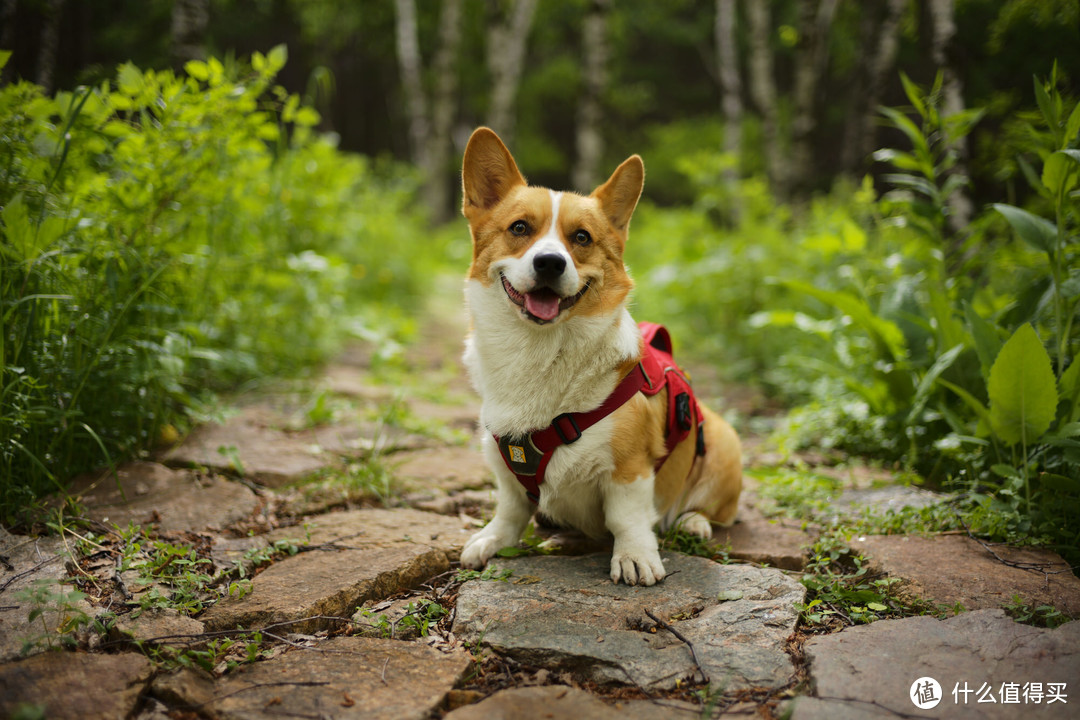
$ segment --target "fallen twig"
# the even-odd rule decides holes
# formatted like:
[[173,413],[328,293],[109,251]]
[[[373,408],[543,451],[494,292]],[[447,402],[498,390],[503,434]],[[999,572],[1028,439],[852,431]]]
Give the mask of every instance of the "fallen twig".
[[710,680],[699,660],[693,645],[688,639],[666,622],[660,619],[647,609],[644,609],[645,614],[659,626],[666,630],[688,646],[695,664],[697,668],[701,673],[704,683],[709,684]]

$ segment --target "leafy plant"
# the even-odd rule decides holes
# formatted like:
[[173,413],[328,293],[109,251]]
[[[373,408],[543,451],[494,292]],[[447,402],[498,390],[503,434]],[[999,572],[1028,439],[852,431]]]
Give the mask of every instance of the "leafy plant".
[[1073,619],[1051,605],[1041,605],[1033,607],[1019,595],[1013,595],[1010,601],[1003,606],[1006,612],[1018,622],[1048,628],[1055,628],[1072,620]]
[[[319,113],[273,83],[287,56],[282,46],[245,62],[192,61],[181,74],[122,65],[111,82],[47,96],[30,83],[10,83],[0,90],[0,288],[0,475],[12,481],[0,485],[0,517],[9,523],[40,494],[62,488],[71,475],[96,466],[113,465],[187,429],[212,402],[213,392],[271,373],[295,373],[326,358],[351,336],[390,346],[408,329],[421,275],[440,262],[411,199],[417,184],[408,170],[337,151],[334,139],[315,133]],[[422,240],[424,253],[406,247]]]
[[531,522],[526,527],[517,545],[503,548],[497,552],[495,556],[507,558],[531,555],[548,555],[558,549],[547,544],[545,540],[537,534],[535,524]]
[[925,603],[903,599],[896,591],[900,578],[871,578],[864,557],[851,551],[841,533],[823,534],[810,548],[811,558],[800,581],[809,591],[806,603],[797,604],[802,621],[813,626],[839,622],[845,625],[862,624],[881,619],[923,614],[929,609]]
[[37,647],[73,646],[77,644],[77,633],[81,628],[93,625],[95,621],[79,605],[87,596],[62,580],[35,580],[30,586],[15,593],[15,599],[29,606],[27,618],[31,626],[40,622],[41,630],[24,638],[21,653],[25,655]]
[[506,581],[512,576],[513,571],[509,569],[501,569],[493,564],[489,564],[481,571],[466,569],[459,569],[456,574],[455,581],[460,582],[464,582],[472,580],[495,581]]

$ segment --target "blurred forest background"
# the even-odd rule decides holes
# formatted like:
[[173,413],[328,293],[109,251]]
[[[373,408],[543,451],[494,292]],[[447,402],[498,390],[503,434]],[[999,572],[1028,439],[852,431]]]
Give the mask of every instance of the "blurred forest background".
[[532,183],[589,190],[629,153],[643,154],[648,178],[626,257],[638,280],[637,314],[670,324],[682,346],[735,382],[755,384],[793,409],[774,439],[786,450],[810,446],[858,453],[961,495],[955,506],[968,525],[987,537],[1035,539],[1074,549],[1080,539],[1080,412],[1078,215],[1080,55],[1080,5],[1074,0],[442,0],[4,0],[0,5],[3,87],[0,93],[1,312],[0,517],[10,523],[76,472],[137,455],[212,414],[217,393],[266,375],[303,373],[358,336],[380,346],[380,362],[392,363],[434,276],[463,271],[470,251],[458,213],[460,157],[471,129],[485,123],[501,133]]

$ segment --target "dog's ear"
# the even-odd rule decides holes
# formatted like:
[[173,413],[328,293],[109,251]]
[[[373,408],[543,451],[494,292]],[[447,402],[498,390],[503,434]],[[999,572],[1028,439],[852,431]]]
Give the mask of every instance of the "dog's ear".
[[642,159],[636,153],[626,160],[616,169],[608,180],[593,191],[592,196],[598,199],[603,210],[614,227],[620,231],[625,231],[641,194],[644,180],[644,168]]
[[526,183],[509,151],[494,131],[486,127],[480,127],[473,132],[466,147],[463,163],[463,212],[468,218],[472,212],[490,209],[502,199],[515,187]]

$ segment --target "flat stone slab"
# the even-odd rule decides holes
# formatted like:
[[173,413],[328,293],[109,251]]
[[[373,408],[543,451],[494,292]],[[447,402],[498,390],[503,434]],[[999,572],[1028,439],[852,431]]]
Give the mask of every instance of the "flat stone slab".
[[493,485],[493,475],[478,449],[471,446],[451,446],[405,451],[396,454],[389,460],[395,477],[406,492],[450,492],[471,489],[479,489]]
[[143,655],[135,653],[109,654],[90,654],[71,652],[47,652],[19,661],[0,665],[0,717],[14,717],[17,709],[28,710],[35,707],[43,709],[40,718],[80,720],[95,719],[113,720],[132,716],[152,673],[151,664]]
[[[813,697],[796,699],[793,720],[844,720],[857,718],[922,716],[956,718],[1064,718],[1076,715],[1072,708],[1080,682],[1080,622],[1073,621],[1052,631],[1015,623],[1000,610],[981,610],[961,614],[943,621],[926,616],[880,621],[809,639],[804,646],[814,690]],[[933,709],[919,710],[911,696],[913,682],[928,676],[940,684],[940,703]],[[1046,701],[1051,683],[1065,683],[1066,703]],[[1025,700],[1024,689],[1028,683],[1040,683],[1040,701]],[[965,687],[974,692],[964,695]]]
[[[283,621],[304,620],[288,626],[290,632],[307,632],[333,624],[332,618],[348,618],[363,602],[382,599],[445,572],[470,533],[458,519],[410,509],[366,509],[318,516],[305,527],[282,528],[259,538],[266,545],[286,537],[305,548],[298,554],[276,561],[253,578],[251,592],[243,597],[228,598],[211,607],[199,618],[210,629],[263,626]],[[230,543],[235,560],[241,558],[249,543]],[[229,553],[216,554],[218,560],[227,561]]]
[[208,477],[150,462],[133,462],[118,467],[115,475],[110,471],[82,475],[74,480],[68,493],[81,498],[89,518],[124,527],[130,522],[144,526],[155,525],[160,532],[219,530],[249,516],[257,507],[258,499],[254,492],[242,484],[214,475]]
[[244,666],[213,683],[203,675],[187,671],[155,680],[152,694],[174,712],[197,711],[199,717],[208,716],[221,720],[293,717],[332,718],[363,718],[367,720],[424,720],[430,717],[471,663],[469,656],[462,652],[448,654],[420,644],[355,637],[337,637],[326,640],[313,648],[297,648],[271,660]]
[[831,502],[831,509],[839,515],[858,515],[862,513],[869,513],[876,516],[884,516],[890,511],[899,511],[905,508],[918,509],[931,506],[948,500],[951,496],[905,485],[891,485],[883,487],[855,488],[846,489]]
[[170,609],[155,609],[138,613],[132,612],[117,618],[115,629],[115,633],[143,642],[165,645],[187,644],[196,636],[205,632],[205,625],[200,621]]
[[672,625],[691,642],[714,687],[729,690],[756,687],[780,687],[790,680],[794,668],[783,647],[798,618],[793,604],[803,601],[806,588],[779,570],[741,565],[720,565],[707,559],[671,553],[662,554],[669,574],[662,583],[648,588],[611,583],[608,553],[578,557],[535,557],[494,560],[494,566],[513,571],[509,581],[470,581],[461,586],[453,632],[464,642],[482,642],[528,665],[568,671],[580,680],[608,684],[636,684],[646,688],[669,688],[697,673],[688,646],[665,630],[647,631],[655,624],[646,616],[645,609]]
[[165,453],[162,458],[168,465],[184,467],[205,467],[225,472],[234,472],[263,485],[277,487],[302,480],[322,469],[336,466],[341,456],[361,457],[376,452],[392,452],[397,450],[420,447],[430,443],[428,439],[391,426],[364,420],[338,426],[325,426],[290,432],[279,428],[285,422],[271,410],[255,405],[228,419],[224,424],[211,423],[199,427],[178,445]]
[[1080,616],[1080,581],[1056,553],[1040,549],[991,545],[992,551],[1008,562],[1024,564],[1039,569],[1024,569],[1004,564],[979,542],[965,535],[944,535],[929,537],[909,535],[855,537],[851,542],[852,548],[868,556],[873,568],[908,581],[905,591],[914,596],[951,606],[958,603],[968,610],[1000,607],[1011,602],[1016,594],[1031,606],[1050,605],[1073,617]]
[[667,720],[673,718],[695,719],[702,717],[702,708],[685,703],[665,700],[653,701],[627,701],[608,703],[582,690],[558,685],[545,686],[502,690],[475,704],[456,709],[445,716],[446,720]]
[[726,549],[729,558],[789,570],[802,570],[807,560],[806,547],[813,541],[809,535],[797,527],[793,521],[767,518],[753,506],[741,504],[735,523],[729,527],[714,526],[712,544]]
[[[28,622],[28,614],[32,607],[31,603],[19,595],[23,592],[32,589],[37,582],[56,582],[67,577],[65,566],[66,553],[62,541],[56,537],[35,538],[12,534],[0,527],[0,584],[0,661],[13,659],[19,657],[26,641],[44,633],[40,618],[33,623]],[[59,624],[60,618],[56,612],[46,612],[45,617],[46,622],[52,628]],[[88,605],[80,601],[80,607],[93,614]]]

